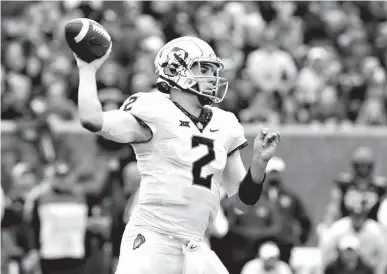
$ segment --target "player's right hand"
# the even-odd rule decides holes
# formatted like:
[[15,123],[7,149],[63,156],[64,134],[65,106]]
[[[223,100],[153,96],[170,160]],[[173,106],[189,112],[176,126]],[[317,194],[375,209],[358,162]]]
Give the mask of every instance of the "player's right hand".
[[89,63],[86,62],[82,60],[74,53],[73,53],[77,63],[78,68],[81,69],[89,69],[95,72],[99,71],[98,70],[110,55],[112,49],[112,45],[111,44],[109,48],[107,51],[104,56]]

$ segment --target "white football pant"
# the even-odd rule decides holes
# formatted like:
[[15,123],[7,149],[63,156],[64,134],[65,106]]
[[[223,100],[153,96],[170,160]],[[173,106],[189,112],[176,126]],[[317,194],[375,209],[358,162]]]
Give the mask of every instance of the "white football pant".
[[198,242],[190,241],[178,240],[168,235],[155,232],[143,227],[136,227],[128,224],[122,238],[119,261],[115,274],[209,274],[228,274],[228,272],[214,252],[210,250],[206,244]]

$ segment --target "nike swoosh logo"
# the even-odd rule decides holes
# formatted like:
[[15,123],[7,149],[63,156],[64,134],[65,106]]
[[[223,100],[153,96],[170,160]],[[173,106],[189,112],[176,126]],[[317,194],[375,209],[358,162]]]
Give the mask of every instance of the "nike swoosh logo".
[[220,130],[218,129],[214,129],[216,130],[210,129],[210,132],[215,132]]

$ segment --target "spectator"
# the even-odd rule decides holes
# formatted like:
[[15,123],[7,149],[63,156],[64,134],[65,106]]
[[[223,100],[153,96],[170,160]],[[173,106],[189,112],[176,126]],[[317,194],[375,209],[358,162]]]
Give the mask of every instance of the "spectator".
[[[263,107],[269,105],[268,111],[277,111],[282,114],[282,101],[284,96],[288,95],[289,91],[293,88],[297,72],[297,68],[291,56],[286,52],[278,48],[276,40],[277,31],[273,29],[268,29],[265,34],[263,48],[253,51],[247,58],[246,71],[259,93],[257,94],[255,99],[249,107],[241,113],[241,120],[247,122],[257,120],[256,119]],[[268,114],[263,114],[265,120],[271,120]],[[272,107],[269,106],[271,102]]]
[[322,3],[316,2],[312,2],[306,6],[306,10],[304,16],[305,23],[304,38],[305,43],[310,45],[312,44],[316,44],[328,38],[328,34],[324,23],[322,19],[321,13],[321,9]]
[[66,92],[67,94],[67,85],[64,80],[59,80],[50,85],[47,92],[47,101],[43,103],[47,104],[47,110],[52,118],[54,116],[62,120],[74,120],[77,116],[75,103],[67,99]]
[[387,92],[386,85],[387,87],[386,73],[382,68],[378,67],[379,68],[374,69],[369,81],[367,90],[366,97],[360,108],[356,121],[357,124],[368,125],[387,125],[387,112],[386,108],[387,96]]
[[274,243],[270,242],[263,244],[259,250],[259,257],[248,262],[244,266],[240,274],[291,274],[292,271],[288,264],[284,262],[279,260],[280,252],[278,248]]
[[281,232],[275,236],[275,240],[281,251],[280,259],[288,263],[289,261],[293,247],[305,244],[311,232],[311,221],[299,197],[298,197],[286,188],[282,175],[286,168],[285,163],[280,157],[273,157],[269,162],[266,168],[266,181],[263,195],[266,195],[271,203],[275,204],[279,211],[283,220],[282,223]]
[[15,120],[27,116],[29,113],[30,107],[31,85],[31,80],[25,76],[16,72],[10,71],[7,75],[6,84],[9,90],[3,95],[2,106],[2,119],[9,120]]
[[260,201],[255,209],[244,214],[236,209],[232,207],[227,210],[230,227],[230,231],[225,240],[226,241],[233,244],[229,251],[229,258],[224,258],[223,260],[226,264],[227,269],[232,273],[239,273],[243,265],[247,262],[255,258],[257,249],[264,243],[268,241],[274,241],[276,237],[281,231],[283,223],[279,210],[276,205],[270,202],[267,196],[261,195]]
[[[288,262],[291,253],[292,247],[306,241],[308,236],[310,227],[309,218],[305,216],[302,208],[298,200],[288,191],[281,187],[275,169],[283,171],[284,165],[280,168],[278,160],[274,165],[268,164],[267,178],[260,200],[255,209],[247,212],[243,214],[235,208],[227,211],[230,224],[230,232],[226,239],[230,242],[233,242],[233,246],[230,252],[235,265],[227,266],[231,273],[238,273],[244,264],[255,257],[257,249],[266,242],[270,241],[278,244],[281,250],[281,260]],[[274,172],[270,175],[272,167]]]
[[386,234],[380,224],[373,220],[367,218],[367,211],[361,207],[354,208],[350,215],[339,220],[332,224],[325,233],[324,232],[321,238],[320,245],[324,267],[327,266],[338,258],[338,251],[336,247],[336,244],[342,241],[349,235],[351,235],[359,238],[361,248],[359,250],[360,257],[366,264],[371,266],[375,272],[374,273],[384,274],[387,263],[387,251],[385,247],[387,243]]
[[358,238],[351,235],[349,235],[342,238],[337,247],[339,255],[337,259],[327,266],[324,270],[324,274],[373,274],[374,272],[372,268],[363,262],[359,254],[360,250],[360,242]]
[[345,57],[343,61],[343,72],[339,75],[338,80],[339,84],[339,88],[345,96],[346,100],[347,111],[346,115],[351,122],[355,122],[360,108],[366,96],[366,86],[364,76],[360,72],[355,59],[349,57]]
[[[27,257],[23,259],[24,271],[28,272],[36,268],[40,262],[41,270],[43,274],[48,273],[83,273],[86,254],[86,240],[85,236],[88,225],[88,206],[84,194],[80,192],[80,188],[76,189],[77,180],[75,171],[70,172],[68,164],[62,163],[58,163],[55,167],[55,171],[54,178],[43,185],[36,191],[30,194],[25,206],[25,217],[30,229],[29,233],[29,252]],[[95,223],[89,223],[91,229],[95,228]]]
[[322,90],[319,99],[319,104],[316,108],[314,118],[312,115],[312,121],[321,123],[327,125],[338,125],[342,120],[342,109],[341,105],[339,101],[338,94],[337,90],[335,86],[328,83]]
[[300,71],[297,78],[295,90],[295,96],[299,105],[304,108],[311,108],[318,103],[320,93],[325,84],[324,70],[326,66],[325,66],[328,56],[328,52],[324,49],[320,47],[316,48],[313,48],[308,51],[303,67]]
[[5,202],[4,215],[1,222],[2,246],[2,262],[3,268],[8,263],[14,266],[18,271],[22,270],[20,263],[28,251],[28,237],[26,236],[28,229],[23,221],[23,207],[25,204],[30,191],[36,186],[38,179],[36,171],[32,165],[23,162],[15,165],[12,170],[11,179],[13,183],[5,198]]
[[238,18],[244,18],[243,22],[244,32],[244,50],[245,54],[249,53],[254,50],[261,45],[261,40],[264,35],[267,26],[267,22],[263,18],[260,8],[252,2],[240,2],[244,4],[246,13]]
[[332,69],[338,70],[332,66],[338,65],[331,62],[332,54],[322,47],[313,47],[308,52],[304,63],[304,67],[301,69],[297,79],[294,96],[296,100],[296,103],[299,108],[296,118],[298,122],[303,123],[320,122],[318,123],[336,122],[340,122],[342,119],[344,109],[339,104],[340,102],[337,89],[335,85],[333,76],[335,73]]
[[269,28],[265,33],[263,43],[263,47],[253,52],[247,57],[246,70],[251,80],[259,90],[268,93],[278,92],[282,95],[286,95],[293,86],[297,71],[294,61],[288,53],[278,48],[276,37],[279,33],[273,28]]
[[[261,121],[269,123],[336,123],[385,124],[385,100],[370,99],[369,74],[372,69],[360,70],[364,60],[372,56],[376,59],[380,70],[386,70],[386,26],[383,12],[385,5],[354,3],[309,3],[284,2],[280,4],[244,2],[215,3],[195,2],[162,4],[150,2],[112,2],[85,3],[81,1],[72,4],[57,2],[43,2],[25,3],[16,9],[8,8],[4,14],[3,48],[2,119],[24,118],[29,115],[31,102],[38,97],[40,101],[45,102],[50,93],[61,90],[55,82],[65,82],[71,99],[76,103],[77,74],[71,68],[72,54],[64,42],[63,26],[68,20],[78,17],[88,16],[100,22],[112,36],[114,47],[108,63],[99,70],[98,87],[114,87],[120,89],[125,97],[132,93],[131,89],[144,90],[149,84],[139,84],[142,78],[152,74],[154,54],[161,44],[179,35],[198,35],[218,49],[220,55],[226,65],[225,75],[230,81],[230,93],[234,89],[236,94],[226,100],[243,101],[243,106],[226,104],[241,120],[246,122]],[[308,63],[305,68],[302,61],[308,49],[317,47],[329,52],[337,69],[333,73],[325,66],[317,79],[312,72]],[[311,87],[301,92],[315,103],[310,107],[298,102],[299,94],[292,94],[295,78],[302,86]],[[245,107],[245,97],[238,93],[247,85],[256,87],[254,100],[248,100]],[[262,58],[268,54],[267,48],[273,48],[272,56],[278,56],[279,60],[266,62]],[[56,112],[71,118],[69,108],[61,106]],[[251,78],[246,80],[241,70],[244,66]],[[323,75],[328,72],[335,80]],[[385,90],[386,84],[381,83],[380,88]],[[233,44],[229,43],[227,37],[232,37]],[[266,71],[272,74],[268,79]],[[316,87],[322,87],[316,94]],[[257,67],[255,63],[262,59]]]
[[297,5],[295,2],[287,1],[281,2],[273,2],[273,5],[272,5],[276,12],[276,16],[271,24],[278,29],[278,38],[280,47],[288,52],[295,58],[299,55],[299,50],[303,42],[304,36],[303,38],[304,21],[299,17],[294,15]]

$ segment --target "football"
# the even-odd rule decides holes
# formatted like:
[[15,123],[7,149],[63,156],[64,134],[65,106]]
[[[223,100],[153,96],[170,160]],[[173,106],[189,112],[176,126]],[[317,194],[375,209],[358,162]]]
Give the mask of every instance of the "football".
[[88,63],[103,56],[107,51],[111,44],[111,38],[107,31],[98,23],[90,19],[86,18],[77,18],[67,23],[65,27],[65,36],[67,43],[71,49],[79,58]]

